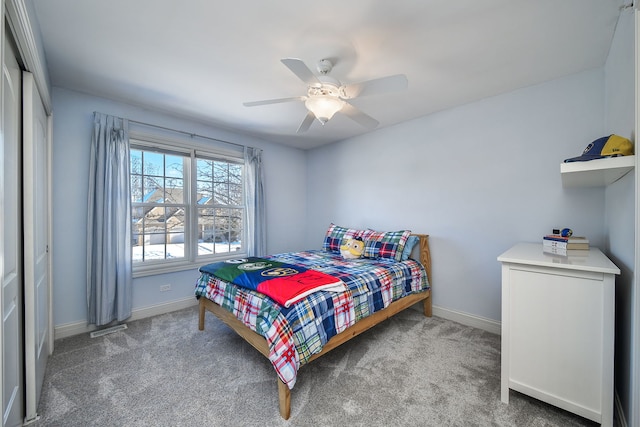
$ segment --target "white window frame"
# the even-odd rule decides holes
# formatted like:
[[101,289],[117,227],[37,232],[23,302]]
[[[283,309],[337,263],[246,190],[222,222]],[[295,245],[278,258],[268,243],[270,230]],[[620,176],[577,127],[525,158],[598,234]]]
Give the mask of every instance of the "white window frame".
[[[242,165],[242,199],[244,204],[244,198],[246,171],[243,154],[240,150],[231,150],[211,144],[199,143],[191,140],[179,138],[169,138],[138,132],[130,132],[130,146],[132,150],[155,151],[171,155],[178,155],[186,157],[183,170],[184,188],[184,202],[186,206],[184,232],[184,258],[176,259],[151,260],[142,262],[133,262],[133,278],[182,271],[197,268],[208,263],[234,258],[247,256],[246,248],[247,236],[246,218],[247,206],[241,206],[243,212],[242,237],[242,249],[238,251],[220,254],[208,255],[198,255],[197,246],[198,217],[197,200],[196,175],[197,159],[215,160]],[[133,239],[133,227],[129,238]]]

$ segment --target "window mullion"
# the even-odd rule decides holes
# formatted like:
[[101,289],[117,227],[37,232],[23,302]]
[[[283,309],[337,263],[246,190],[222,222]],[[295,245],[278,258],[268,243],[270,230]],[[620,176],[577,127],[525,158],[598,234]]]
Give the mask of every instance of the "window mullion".
[[186,160],[188,163],[188,167],[186,167],[185,185],[187,185],[188,211],[185,215],[188,220],[188,234],[189,238],[188,251],[189,255],[188,258],[190,262],[194,262],[198,252],[197,247],[198,244],[197,233],[198,226],[197,221],[197,211],[196,182],[195,182],[197,174],[196,167],[195,150],[191,149],[190,155]]

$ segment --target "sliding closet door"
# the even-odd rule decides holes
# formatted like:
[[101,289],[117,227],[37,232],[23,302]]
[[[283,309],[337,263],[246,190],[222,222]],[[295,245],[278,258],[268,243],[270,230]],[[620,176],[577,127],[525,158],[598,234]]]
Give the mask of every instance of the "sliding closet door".
[[16,59],[15,53],[7,35],[4,40],[3,85],[3,96],[2,113],[4,132],[4,158],[2,162],[2,177],[4,181],[4,202],[2,222],[3,236],[3,255],[0,259],[2,263],[2,317],[2,374],[3,400],[2,413],[4,426],[17,426],[22,424],[23,410],[23,371],[22,306],[22,204],[20,188],[21,182],[21,146],[20,142],[21,124],[21,70]]
[[49,273],[48,234],[48,128],[46,114],[32,74],[28,72],[23,72],[23,189],[24,231],[25,322],[26,420],[35,419],[50,346],[49,320]]

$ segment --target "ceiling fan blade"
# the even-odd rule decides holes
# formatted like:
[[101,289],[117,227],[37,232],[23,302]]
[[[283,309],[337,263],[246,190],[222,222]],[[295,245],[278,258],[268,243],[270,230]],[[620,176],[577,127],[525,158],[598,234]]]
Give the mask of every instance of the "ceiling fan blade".
[[299,97],[294,97],[275,99],[266,100],[249,102],[244,102],[243,105],[247,107],[257,106],[264,105],[280,103],[296,101],[302,101],[306,100],[306,96],[297,96]]
[[322,83],[320,81],[301,59],[294,58],[285,58],[280,61],[286,66],[299,78],[308,85],[311,86],[321,85]]
[[347,99],[358,97],[367,96],[397,91],[407,90],[408,82],[406,75],[401,74],[389,76],[370,80],[343,86]]
[[378,121],[347,102],[345,103],[340,111],[342,113],[356,122],[365,127],[369,129],[372,129],[378,126],[379,122]]
[[302,122],[297,130],[297,133],[302,133],[307,131],[310,127],[316,117],[315,116],[311,111],[308,111],[308,112],[306,116]]

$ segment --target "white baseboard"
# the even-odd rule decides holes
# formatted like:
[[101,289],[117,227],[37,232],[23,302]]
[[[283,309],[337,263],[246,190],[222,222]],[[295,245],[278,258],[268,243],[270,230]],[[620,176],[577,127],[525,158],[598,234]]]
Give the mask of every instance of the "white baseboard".
[[486,318],[466,313],[440,307],[434,305],[432,308],[433,315],[449,320],[469,326],[475,327],[486,331],[492,333],[500,335],[501,333],[501,322]]
[[[134,309],[131,316],[127,321],[133,321],[145,318],[167,313],[193,306],[198,304],[197,299],[192,296],[186,298],[146,307]],[[55,340],[80,334],[87,333],[96,330],[95,325],[89,325],[84,321],[58,325],[54,327],[54,338]]]
[[[433,315],[469,326],[475,327],[492,333],[501,334],[501,323],[493,320],[470,314],[440,307],[433,305]],[[193,297],[188,297],[182,299],[132,310],[132,316],[126,321],[132,321],[166,313],[197,305],[197,300]],[[58,325],[56,325],[54,331],[54,339],[58,339],[91,332],[96,329],[95,325],[88,325],[86,322],[82,321]]]

